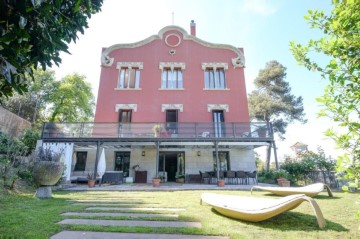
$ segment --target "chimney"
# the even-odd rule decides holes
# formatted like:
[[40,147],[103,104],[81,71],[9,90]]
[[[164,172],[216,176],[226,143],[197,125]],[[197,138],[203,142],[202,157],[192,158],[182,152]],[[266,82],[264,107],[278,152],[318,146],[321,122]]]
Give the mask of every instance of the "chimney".
[[194,21],[195,20],[191,20],[190,27],[190,32],[192,36],[196,36],[196,25]]

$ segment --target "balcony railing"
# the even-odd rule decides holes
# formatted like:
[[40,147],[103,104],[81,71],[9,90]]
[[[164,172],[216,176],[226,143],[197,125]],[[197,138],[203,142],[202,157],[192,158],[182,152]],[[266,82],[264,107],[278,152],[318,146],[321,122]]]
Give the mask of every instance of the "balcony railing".
[[110,138],[147,139],[157,138],[164,139],[210,139],[214,138],[235,139],[260,139],[264,140],[273,139],[272,125],[264,122],[230,123],[167,123],[163,122],[147,123],[58,123],[48,122],[43,124],[42,139],[47,139],[62,138],[66,139],[97,138]]

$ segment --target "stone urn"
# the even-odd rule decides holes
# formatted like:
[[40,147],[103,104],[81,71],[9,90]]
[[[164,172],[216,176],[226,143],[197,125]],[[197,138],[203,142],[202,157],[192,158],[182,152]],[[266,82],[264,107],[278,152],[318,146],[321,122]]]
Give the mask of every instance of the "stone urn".
[[50,198],[52,197],[52,193],[51,186],[56,184],[62,176],[64,170],[64,166],[62,162],[46,161],[40,161],[35,163],[33,170],[33,177],[36,184],[40,185],[40,187],[36,190],[35,197],[42,198]]
[[33,177],[35,182],[39,185],[46,186],[50,186],[54,185],[58,182],[62,175],[64,170],[64,166],[62,162],[44,161],[40,161],[35,163],[33,170]]

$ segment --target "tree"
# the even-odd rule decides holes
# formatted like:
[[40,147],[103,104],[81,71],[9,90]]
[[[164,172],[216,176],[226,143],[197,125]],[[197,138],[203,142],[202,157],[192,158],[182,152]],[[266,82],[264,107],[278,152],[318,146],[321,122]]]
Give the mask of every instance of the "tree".
[[[360,181],[360,124],[359,122],[360,112],[360,6],[359,1],[353,0],[338,0],[333,2],[334,7],[330,15],[325,15],[323,11],[315,11],[309,10],[308,15],[304,17],[310,24],[311,28],[316,28],[321,30],[325,35],[317,40],[311,40],[305,45],[297,44],[291,41],[291,50],[296,60],[310,70],[314,70],[321,73],[321,77],[329,82],[322,97],[318,98],[323,107],[319,114],[321,116],[328,117],[339,124],[340,131],[329,129],[325,134],[331,137],[337,144],[341,148],[345,151],[345,154],[338,159],[339,171],[344,171],[349,179],[356,181]],[[319,56],[314,57],[314,52],[329,59],[328,63],[322,64],[318,62]]]
[[83,34],[88,25],[87,20],[94,14],[100,11],[103,0],[51,0],[47,1],[37,0],[25,0],[21,1],[12,0],[0,1],[0,97],[13,95],[14,91],[21,94],[27,91],[29,82],[25,75],[33,76],[33,69],[40,65],[44,71],[48,65],[50,68],[54,62],[57,65],[62,62],[59,56],[61,50],[69,53],[67,44],[77,39],[77,32],[79,31]]
[[29,83],[27,87],[27,91],[21,95],[17,93],[12,96],[7,98],[3,97],[1,101],[3,106],[12,112],[29,121],[35,123],[37,120],[42,121],[44,120],[44,113],[49,100],[50,95],[57,89],[58,81],[55,80],[55,75],[54,71],[49,70],[45,71],[38,69],[33,72],[34,81],[29,80]]
[[92,93],[90,84],[85,81],[85,76],[76,73],[67,76],[60,81],[56,89],[49,96],[48,103],[50,103],[48,110],[50,112],[48,116],[48,120],[52,122],[74,122],[89,121],[93,115],[94,97]]
[[[291,94],[291,88],[288,82],[285,81],[286,75],[286,68],[276,61],[271,61],[266,64],[265,69],[261,69],[258,76],[254,81],[256,89],[250,93],[248,98],[249,102],[250,118],[260,121],[264,121],[268,123],[272,123],[274,132],[278,134],[283,140],[283,135],[285,134],[288,124],[296,120],[303,123],[306,122],[303,105],[303,101],[302,97],[296,97]],[[271,150],[271,146],[268,146],[266,164],[266,168],[269,169]]]

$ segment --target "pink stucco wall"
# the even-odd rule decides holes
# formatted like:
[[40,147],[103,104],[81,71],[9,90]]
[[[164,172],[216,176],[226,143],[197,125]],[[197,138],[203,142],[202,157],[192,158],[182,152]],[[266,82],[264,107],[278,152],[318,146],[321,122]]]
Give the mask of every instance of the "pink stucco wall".
[[[163,32],[159,39],[155,39],[144,45],[128,48],[126,47],[117,49],[109,53],[110,57],[114,58],[114,62],[110,67],[102,65],[95,117],[95,122],[118,122],[118,112],[115,111],[115,104],[137,104],[137,112],[132,112],[132,122],[165,122],[165,112],[161,112],[161,104],[183,104],[183,112],[179,112],[178,117],[178,122],[212,122],[212,116],[211,112],[207,112],[207,104],[229,104],[229,112],[225,112],[225,122],[249,122],[249,116],[243,67],[234,68],[232,64],[231,59],[238,56],[235,52],[230,49],[211,47],[206,46],[190,39],[184,39],[184,33],[176,28]],[[140,90],[115,90],[118,80],[119,71],[116,67],[116,62],[143,62],[143,68],[141,71],[140,86]],[[184,90],[161,90],[161,71],[159,68],[159,62],[185,62],[186,68],[183,72],[183,82]],[[223,62],[228,64],[228,70],[225,71],[226,81],[228,90],[204,90],[204,72],[200,65],[205,62]],[[170,47],[166,45],[164,39],[166,35],[171,33],[175,33],[181,36],[182,40],[181,44],[176,47]],[[173,55],[168,54],[170,49],[175,49],[176,53]]]

